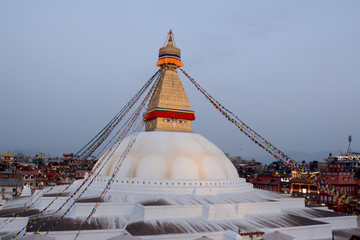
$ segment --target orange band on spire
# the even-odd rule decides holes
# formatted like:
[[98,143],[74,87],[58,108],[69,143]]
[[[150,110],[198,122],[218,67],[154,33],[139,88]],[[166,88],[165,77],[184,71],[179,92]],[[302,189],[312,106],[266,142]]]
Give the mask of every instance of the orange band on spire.
[[174,58],[170,57],[167,57],[159,59],[156,65],[156,66],[161,67],[165,64],[173,64],[179,66],[177,67],[182,67],[184,65],[181,61],[181,60]]

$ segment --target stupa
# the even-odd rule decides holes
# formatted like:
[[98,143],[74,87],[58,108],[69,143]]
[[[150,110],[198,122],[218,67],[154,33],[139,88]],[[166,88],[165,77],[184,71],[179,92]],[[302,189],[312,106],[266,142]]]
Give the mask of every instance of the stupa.
[[[191,121],[195,120],[195,114],[192,110],[187,96],[177,72],[178,68],[182,66],[180,51],[176,46],[173,34],[170,30],[162,48],[160,48],[157,66],[166,68],[158,90],[152,97],[152,101],[145,116],[145,132],[139,133],[135,143],[123,161],[113,185],[93,216],[87,222],[82,223],[92,210],[101,192],[106,186],[113,173],[116,163],[130,141],[127,137],[115,151],[108,162],[98,161],[94,175],[99,173],[92,185],[76,203],[65,218],[52,229],[56,222],[73,200],[67,200],[84,180],[77,180],[50,206],[28,234],[43,224],[42,233],[51,230],[48,235],[58,240],[73,239],[81,228],[77,239],[91,240],[107,239],[122,235],[132,235],[142,239],[192,240],[204,238],[219,240],[259,239],[262,233],[280,232],[291,236],[295,239],[332,239],[332,234],[359,233],[356,216],[350,216],[333,212],[325,208],[305,208],[304,199],[292,198],[288,195],[253,188],[251,184],[240,178],[231,162],[219,148],[202,136],[193,132],[191,128]],[[50,192],[48,187],[28,197],[21,197],[7,203],[2,211],[0,225],[2,236],[9,237],[24,227],[32,216],[45,208],[67,186],[55,186]],[[6,217],[25,208],[25,202],[34,204],[19,217],[7,224],[3,224],[10,219]],[[65,201],[69,201],[62,210],[57,210]],[[57,211],[52,221],[47,218]]]

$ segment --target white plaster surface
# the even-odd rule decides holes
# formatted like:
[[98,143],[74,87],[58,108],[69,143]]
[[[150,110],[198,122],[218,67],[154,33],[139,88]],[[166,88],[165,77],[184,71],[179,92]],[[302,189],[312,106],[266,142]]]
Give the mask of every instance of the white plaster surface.
[[[0,230],[4,232],[9,232],[18,231],[24,227],[27,223],[28,221],[28,217],[19,217],[14,220],[11,221],[7,220],[9,218],[0,218],[0,225],[2,229]],[[12,217],[11,219],[13,219]]]
[[295,238],[295,240],[311,240],[328,239],[332,239],[332,232],[331,225],[329,224],[324,224],[320,225],[313,225],[296,227],[280,228],[275,228],[270,230],[274,232],[278,231],[282,233],[287,234]]
[[[44,212],[48,212],[55,211],[60,208],[59,207],[63,205],[68,198],[69,197],[61,197],[57,198],[54,202],[55,197],[42,197],[40,201],[39,211],[40,209],[40,211],[47,207],[47,210]],[[64,208],[68,207],[69,206],[73,203],[73,200],[69,200],[64,206]],[[47,206],[51,203],[53,203],[49,206]]]
[[247,214],[262,214],[269,213],[280,212],[280,203],[278,202],[261,202],[259,203],[245,203],[239,204],[238,212],[238,216],[241,218],[242,218]]
[[[137,137],[135,143],[126,157],[123,162],[117,178],[119,179],[126,178],[165,179],[171,180],[182,179],[210,180],[219,179],[239,179],[238,174],[235,168],[231,162],[219,148],[205,138],[198,134],[193,133],[171,132],[141,132]],[[129,136],[117,148],[108,160],[107,153],[99,160],[100,177],[110,177],[121,155],[129,144]]]
[[[78,237],[77,240],[88,240],[92,239],[97,240],[104,240],[120,235],[124,233],[122,230],[114,229],[108,229],[104,230],[95,230],[97,231],[85,230],[81,231],[81,233]],[[70,240],[74,239],[78,231],[51,231],[53,232],[49,232],[48,236],[53,237],[57,240]],[[39,233],[46,234],[46,232],[45,232],[41,232]],[[33,233],[28,233],[31,234]]]
[[204,206],[200,205],[184,206],[145,206],[138,204],[136,207],[136,214],[140,219],[147,220],[157,219],[178,218],[188,218],[201,217],[203,216],[203,212]]
[[[132,203],[118,203],[114,202],[109,203],[107,202],[99,205],[97,210],[94,214],[94,217],[103,216],[112,216],[129,215],[134,214],[136,206],[136,204]],[[74,207],[74,216],[79,217],[87,217],[90,213],[94,207],[95,203],[76,203]]]
[[234,219],[238,217],[238,209],[237,204],[219,204],[215,205],[207,205],[205,206],[204,217],[211,220],[228,219]]
[[324,222],[331,224],[332,229],[336,230],[339,229],[353,228],[357,228],[357,216],[348,215],[350,216],[345,216],[333,218],[332,217],[324,218],[314,218],[314,220],[316,220]]

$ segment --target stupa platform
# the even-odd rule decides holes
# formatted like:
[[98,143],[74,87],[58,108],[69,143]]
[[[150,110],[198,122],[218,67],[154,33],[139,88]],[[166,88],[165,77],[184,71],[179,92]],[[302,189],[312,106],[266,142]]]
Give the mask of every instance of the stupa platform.
[[[194,239],[205,235],[216,240],[245,239],[238,236],[237,232],[240,228],[243,232],[262,231],[266,232],[277,231],[294,236],[297,239],[322,239],[331,238],[332,232],[347,228],[357,228],[357,216],[350,216],[330,211],[325,208],[307,208],[304,204],[304,199],[298,198],[291,198],[287,195],[252,188],[248,191],[210,195],[182,194],[177,193],[159,194],[151,194],[147,193],[110,191],[108,196],[88,222],[82,225],[79,239],[89,240],[94,239],[98,240],[100,236],[109,238],[125,233],[137,236],[144,239]],[[81,224],[86,218],[94,206],[97,189],[93,187],[89,194],[78,201],[65,219],[48,234],[58,240],[65,239],[72,239],[80,228]],[[40,211],[56,197],[49,197],[58,194],[64,187],[60,186],[47,193],[31,208],[25,213],[31,216],[18,218],[4,229],[3,234],[7,235],[21,229],[36,212]],[[57,213],[49,223],[48,218],[68,197],[61,197],[55,201],[54,205],[40,218],[33,228],[34,232],[42,223],[47,222],[43,229],[44,233],[54,224],[64,211]],[[9,215],[33,196],[13,200],[5,212]],[[71,187],[66,194],[70,195],[76,187]],[[34,199],[42,194],[38,194]]]

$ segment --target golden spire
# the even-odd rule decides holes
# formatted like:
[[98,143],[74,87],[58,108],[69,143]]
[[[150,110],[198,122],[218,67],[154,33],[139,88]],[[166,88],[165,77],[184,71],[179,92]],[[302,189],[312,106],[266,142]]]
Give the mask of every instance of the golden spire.
[[189,101],[180,79],[176,70],[179,67],[183,66],[183,65],[180,59],[180,49],[176,47],[171,29],[166,39],[164,46],[159,51],[159,61],[157,62],[157,66],[161,67],[165,66],[166,69],[164,73],[157,92],[152,98],[151,104],[149,108],[150,109],[146,116],[146,124],[145,131],[164,131],[187,132],[191,132],[191,121],[195,120],[194,112],[191,109]]

